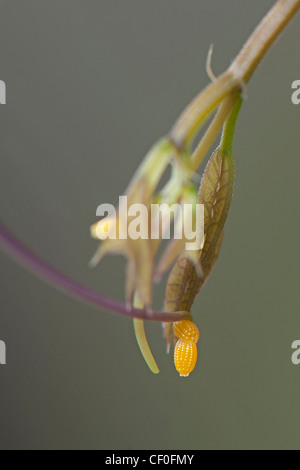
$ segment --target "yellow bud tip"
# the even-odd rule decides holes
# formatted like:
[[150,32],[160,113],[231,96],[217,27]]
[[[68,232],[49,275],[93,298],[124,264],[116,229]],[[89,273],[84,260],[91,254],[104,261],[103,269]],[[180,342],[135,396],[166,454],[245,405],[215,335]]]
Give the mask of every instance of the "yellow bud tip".
[[108,219],[107,217],[91,225],[90,229],[90,233],[92,238],[101,240],[107,236],[111,232],[112,232],[115,227],[115,222],[114,218],[110,218]]
[[91,224],[90,230],[90,234],[92,238],[98,239],[97,234],[97,229],[98,221],[96,224],[95,222],[92,226]]

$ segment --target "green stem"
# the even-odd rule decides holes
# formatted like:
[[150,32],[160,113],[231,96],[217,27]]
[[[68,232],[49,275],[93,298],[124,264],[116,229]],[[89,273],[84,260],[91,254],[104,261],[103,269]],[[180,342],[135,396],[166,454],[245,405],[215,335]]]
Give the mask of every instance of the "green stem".
[[195,172],[200,165],[207,154],[210,148],[223,126],[226,119],[229,115],[233,108],[238,94],[231,94],[223,100],[219,108],[210,125],[201,140],[194,152],[192,156],[192,167]]
[[233,141],[236,125],[237,120],[243,100],[240,95],[237,99],[235,104],[229,116],[226,120],[224,124],[223,129],[220,145],[220,149],[222,153],[228,155],[232,155],[232,151]]

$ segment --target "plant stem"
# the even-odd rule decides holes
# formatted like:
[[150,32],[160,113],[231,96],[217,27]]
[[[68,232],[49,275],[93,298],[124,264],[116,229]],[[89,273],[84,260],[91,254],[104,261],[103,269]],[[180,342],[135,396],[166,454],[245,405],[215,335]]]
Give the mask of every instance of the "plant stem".
[[240,81],[233,76],[232,73],[227,71],[210,84],[199,94],[193,100],[184,111],[175,123],[169,134],[169,138],[177,147],[181,151],[188,149],[199,129],[214,110],[221,102],[227,96],[231,93],[242,90]]
[[238,95],[232,94],[225,98],[221,104],[215,116],[206,132],[195,150],[192,156],[193,164],[193,169],[195,172],[202,162],[221,129],[226,119],[233,108],[233,107]]
[[279,35],[295,15],[300,7],[300,0],[278,0],[275,4],[265,16],[249,38],[229,68],[233,75],[240,80],[247,82],[270,47],[275,41]]
[[[144,321],[140,319],[134,318],[133,321],[134,330],[137,342],[144,359],[152,373],[157,374],[159,373],[159,369],[150,349],[145,332]],[[133,303],[134,307],[141,308],[143,307],[143,303],[140,300],[137,293],[135,293],[134,299]]]
[[220,145],[220,151],[224,154],[228,155],[232,155],[233,140],[234,136],[237,119],[239,114],[242,103],[242,98],[238,97],[230,115],[226,120],[224,124],[223,129]]
[[40,279],[66,294],[89,305],[114,312],[129,317],[162,322],[177,321],[189,316],[186,312],[181,312],[173,313],[153,311],[150,316],[145,310],[133,308],[128,309],[125,305],[118,301],[103,295],[91,289],[68,277],[49,264],[34,253],[5,228],[0,221],[0,247],[16,261]]
[[[205,88],[191,103],[184,111],[174,125],[168,136],[170,140],[180,152],[189,150],[193,140],[200,127],[215,109],[221,104],[220,108],[193,156],[193,168],[198,167],[232,108],[237,93],[243,91],[247,82],[270,47],[285,27],[300,8],[300,0],[278,0],[255,30],[228,69]],[[18,262],[40,278],[67,294],[75,298],[91,305],[109,310],[129,317],[166,322],[177,321],[187,317],[187,313],[181,312],[174,313],[160,312],[153,312],[151,316],[144,310],[128,308],[123,304],[113,299],[104,296],[69,278],[37,256],[11,234],[0,222],[0,246]]]
[[275,41],[284,28],[294,16],[300,7],[300,0],[278,0],[257,27],[231,65],[226,71],[210,84],[199,94],[194,99],[181,115],[175,123],[169,134],[169,138],[177,147],[181,151],[189,148],[193,139],[201,126],[213,111],[221,102],[225,97],[237,91],[243,91],[247,82],[270,47]]

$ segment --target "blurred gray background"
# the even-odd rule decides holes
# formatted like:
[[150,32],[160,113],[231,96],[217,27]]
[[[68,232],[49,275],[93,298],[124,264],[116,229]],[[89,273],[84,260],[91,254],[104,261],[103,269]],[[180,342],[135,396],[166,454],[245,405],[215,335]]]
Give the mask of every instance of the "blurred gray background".
[[[300,16],[296,18],[277,42],[249,83],[248,98],[242,109],[234,146],[237,170],[235,194],[218,263],[213,274],[192,310],[201,334],[198,365],[189,379],[178,378],[171,355],[166,355],[160,324],[147,324],[148,338],[161,371],[158,376],[151,375],[139,352],[130,320],[85,306],[50,288],[0,253],[1,298],[0,339],[7,343],[7,366],[0,366],[0,448],[111,449],[278,449],[299,448],[300,401],[300,367],[291,363],[291,343],[300,337],[299,304],[299,108],[291,103],[291,82],[300,78],[299,37]],[[7,84],[7,104],[0,107],[0,212],[2,221],[32,249],[71,277],[116,298],[124,299],[124,258],[108,256],[97,269],[90,270],[87,265],[97,245],[89,236],[89,225],[95,221],[96,207],[102,202],[116,203],[145,152],[161,136],[166,134],[183,108],[209,82],[204,68],[209,44],[214,43],[213,67],[216,74],[223,72],[273,1],[263,0],[87,0],[3,0],[0,7],[0,78]],[[157,287],[154,306],[161,309],[164,285]]]

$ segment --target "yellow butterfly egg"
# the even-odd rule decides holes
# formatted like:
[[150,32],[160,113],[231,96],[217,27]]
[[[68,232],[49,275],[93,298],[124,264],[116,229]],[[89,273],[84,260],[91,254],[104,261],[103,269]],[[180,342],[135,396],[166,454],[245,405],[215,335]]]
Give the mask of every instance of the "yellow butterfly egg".
[[187,377],[191,373],[194,368],[196,364],[197,358],[197,348],[196,344],[199,338],[199,331],[197,327],[192,320],[183,320],[182,321],[174,322],[173,325],[173,330],[175,334],[178,339],[175,346],[174,355],[174,361],[176,369],[181,376]]
[[197,327],[193,321],[189,320],[181,320],[183,321],[174,322],[173,324],[173,328],[174,332],[178,339],[181,339],[186,341],[190,341],[196,344],[199,339],[199,331]]
[[176,369],[181,376],[186,377],[192,372],[196,364],[197,358],[197,348],[196,343],[179,339],[175,345],[174,356],[174,361]]

